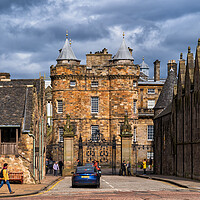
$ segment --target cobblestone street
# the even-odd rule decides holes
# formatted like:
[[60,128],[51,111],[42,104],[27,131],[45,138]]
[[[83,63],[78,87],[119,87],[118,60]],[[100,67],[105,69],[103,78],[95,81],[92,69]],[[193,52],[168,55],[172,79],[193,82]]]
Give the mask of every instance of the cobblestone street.
[[169,184],[164,182],[147,179],[140,178],[136,177],[112,176],[102,176],[101,181],[101,188],[88,188],[90,187],[72,188],[71,185],[71,177],[66,177],[50,188],[46,191],[39,194],[25,197],[16,197],[16,199],[69,199],[67,198],[74,199],[148,199],[200,199],[200,190],[193,191]]

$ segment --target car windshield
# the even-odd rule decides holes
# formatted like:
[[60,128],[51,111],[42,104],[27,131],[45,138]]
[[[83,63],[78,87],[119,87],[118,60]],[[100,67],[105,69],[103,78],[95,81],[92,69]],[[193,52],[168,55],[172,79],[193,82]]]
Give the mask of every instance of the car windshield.
[[94,173],[94,167],[77,167],[76,172],[76,173],[80,174],[78,173],[83,174],[89,174]]

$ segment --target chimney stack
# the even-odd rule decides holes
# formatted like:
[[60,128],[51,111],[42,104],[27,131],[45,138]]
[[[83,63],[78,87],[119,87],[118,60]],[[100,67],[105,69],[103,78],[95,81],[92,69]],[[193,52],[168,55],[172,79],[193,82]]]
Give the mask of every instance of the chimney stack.
[[177,76],[177,64],[175,60],[169,60],[167,66],[168,64],[168,76],[169,74],[170,69],[173,69],[175,73],[176,78]]
[[160,61],[158,60],[157,59],[154,63],[154,79],[155,83],[156,81],[160,81]]

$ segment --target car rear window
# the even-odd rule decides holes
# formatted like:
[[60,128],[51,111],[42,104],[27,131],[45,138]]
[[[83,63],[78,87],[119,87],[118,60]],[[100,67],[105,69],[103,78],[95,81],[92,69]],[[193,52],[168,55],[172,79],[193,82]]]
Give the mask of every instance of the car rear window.
[[86,173],[87,174],[94,173],[94,168],[92,167],[83,168],[81,167],[82,168],[77,168],[76,171],[76,173]]

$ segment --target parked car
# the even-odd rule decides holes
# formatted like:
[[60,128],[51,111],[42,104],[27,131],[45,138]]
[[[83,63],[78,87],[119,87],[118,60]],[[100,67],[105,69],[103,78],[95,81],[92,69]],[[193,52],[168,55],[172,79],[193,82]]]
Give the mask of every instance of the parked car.
[[78,166],[74,174],[73,172],[72,179],[72,186],[73,188],[79,186],[93,186],[100,187],[100,176],[96,168],[95,167],[87,166],[80,166],[79,168]]

